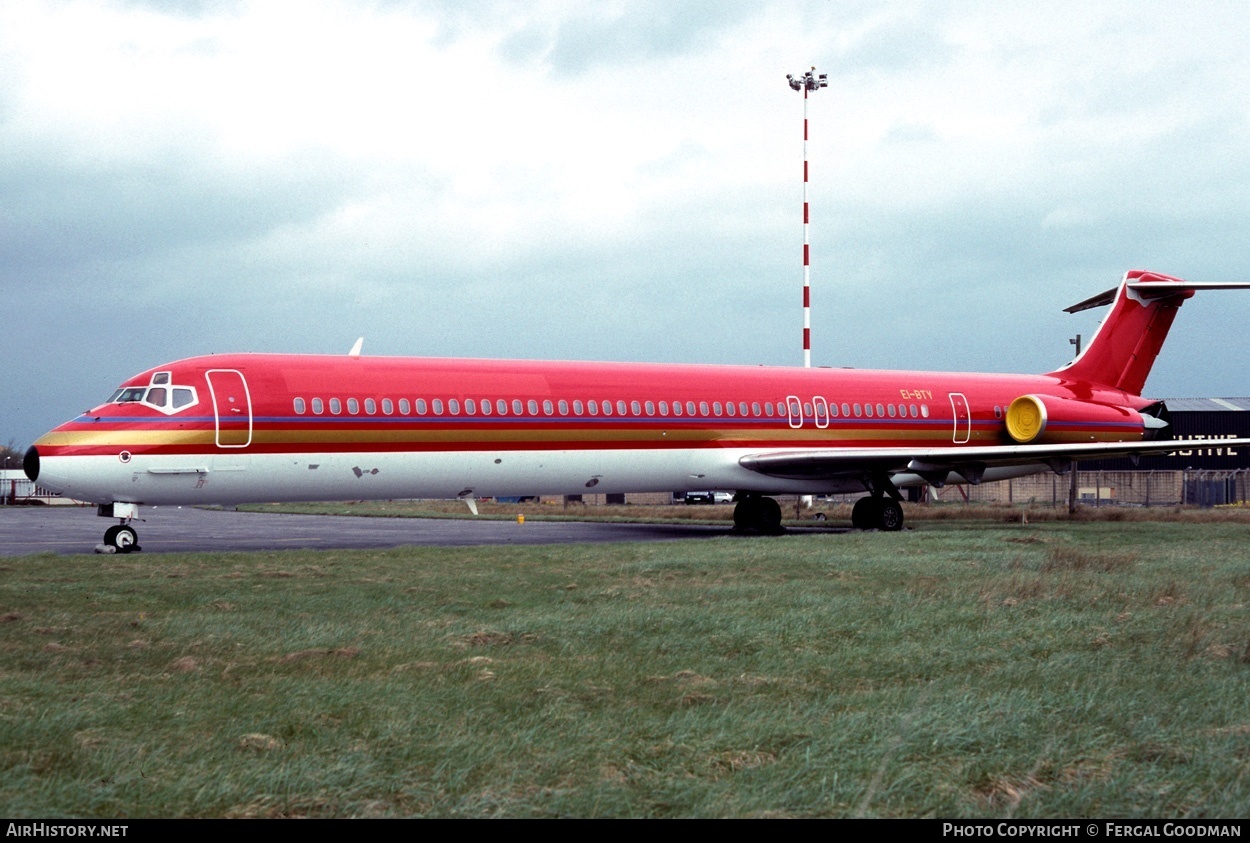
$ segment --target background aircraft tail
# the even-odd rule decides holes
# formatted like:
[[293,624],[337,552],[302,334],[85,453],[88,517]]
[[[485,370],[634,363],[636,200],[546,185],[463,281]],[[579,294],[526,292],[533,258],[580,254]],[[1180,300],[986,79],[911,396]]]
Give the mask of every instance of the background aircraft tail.
[[1068,379],[1096,383],[1138,395],[1142,393],[1147,378],[1180,306],[1198,290],[1250,288],[1250,283],[1235,282],[1193,283],[1162,274],[1139,270],[1129,270],[1119,286],[1065,309],[1069,314],[1110,303],[1113,307],[1075,361],[1050,374]]

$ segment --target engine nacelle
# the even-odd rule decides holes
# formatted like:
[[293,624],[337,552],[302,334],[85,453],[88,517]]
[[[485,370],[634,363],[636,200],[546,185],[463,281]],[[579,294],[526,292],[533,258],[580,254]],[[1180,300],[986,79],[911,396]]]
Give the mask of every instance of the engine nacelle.
[[1166,426],[1166,422],[1152,416],[1147,416],[1129,408],[1035,394],[1028,394],[1015,399],[1007,409],[1005,420],[1006,430],[1011,439],[1020,444],[1076,443],[1098,441],[1135,441],[1158,438],[1154,433]]

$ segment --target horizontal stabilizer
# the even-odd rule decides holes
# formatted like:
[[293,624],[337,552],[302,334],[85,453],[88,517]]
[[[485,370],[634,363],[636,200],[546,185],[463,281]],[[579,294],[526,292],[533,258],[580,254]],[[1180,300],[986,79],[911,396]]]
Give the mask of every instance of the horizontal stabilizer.
[[[1139,281],[1127,281],[1125,286],[1136,293],[1141,298],[1147,300],[1161,298],[1171,295],[1184,294],[1207,290],[1250,289],[1250,282],[1190,282],[1178,280],[1156,281]],[[1113,303],[1119,288],[1110,289],[1067,308],[1063,312],[1075,313]]]
[[1118,291],[1118,288],[1112,288],[1064,309],[1065,312],[1074,314],[1086,310],[1111,304],[1113,302]]

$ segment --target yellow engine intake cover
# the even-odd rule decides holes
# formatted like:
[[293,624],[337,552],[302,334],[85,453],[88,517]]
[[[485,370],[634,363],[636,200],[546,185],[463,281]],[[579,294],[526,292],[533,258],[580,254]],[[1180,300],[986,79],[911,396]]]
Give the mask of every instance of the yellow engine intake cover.
[[1038,440],[1045,432],[1047,421],[1047,413],[1044,403],[1035,395],[1025,395],[1014,400],[1007,410],[1005,422],[1008,433],[1013,440],[1021,444],[1029,444]]

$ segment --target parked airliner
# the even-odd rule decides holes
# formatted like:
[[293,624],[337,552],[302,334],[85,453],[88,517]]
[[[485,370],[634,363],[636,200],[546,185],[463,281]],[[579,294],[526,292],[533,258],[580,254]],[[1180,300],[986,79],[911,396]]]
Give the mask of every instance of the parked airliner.
[[[1067,310],[1113,305],[1096,334],[1074,361],[1053,373],[1029,375],[730,366],[368,357],[356,347],[347,355],[226,354],[191,358],[157,366],[124,382],[105,403],[40,437],[25,455],[25,473],[40,485],[98,506],[98,514],[119,520],[104,535],[104,548],[124,553],[139,549],[133,522],[142,505],[427,498],[477,497],[735,489],[735,527],[768,534],[780,531],[781,510],[771,495],[867,492],[852,510],[855,528],[901,529],[901,486],[977,483],[1046,471],[1067,472],[1075,459],[1168,452],[1168,412],[1161,402],[1140,396],[1178,307],[1198,290],[1250,287],[1250,283],[1195,283],[1134,269],[1116,287]],[[1212,445],[1250,444],[1250,440],[1223,440]]]

